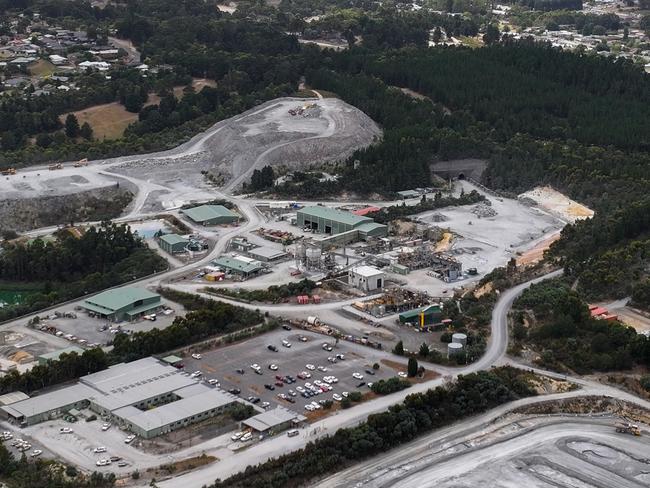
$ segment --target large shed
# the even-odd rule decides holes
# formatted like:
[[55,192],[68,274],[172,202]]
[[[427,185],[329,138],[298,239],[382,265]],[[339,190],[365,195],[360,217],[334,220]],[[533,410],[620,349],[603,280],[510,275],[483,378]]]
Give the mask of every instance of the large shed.
[[85,300],[81,303],[81,307],[85,309],[89,312],[112,321],[133,320],[143,315],[151,313],[157,310],[161,307],[161,296],[142,288],[130,287],[123,287],[115,289],[108,290]]
[[[297,211],[297,225],[304,228],[308,228],[318,233],[331,234],[337,234],[353,230],[358,229],[364,224],[374,224],[373,219],[363,216],[356,215],[350,212],[340,210],[322,206],[306,207]],[[387,227],[380,224],[375,224],[376,226],[380,226],[387,231]],[[378,233],[376,228],[373,233]]]
[[194,222],[205,226],[208,225],[215,225],[231,223],[238,221],[239,217],[233,212],[222,205],[203,205],[187,209],[181,211],[184,215]]

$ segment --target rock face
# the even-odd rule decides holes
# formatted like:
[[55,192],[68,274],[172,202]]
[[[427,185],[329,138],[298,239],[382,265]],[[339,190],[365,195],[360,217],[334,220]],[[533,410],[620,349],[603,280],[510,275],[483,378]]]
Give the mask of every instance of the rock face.
[[73,222],[94,221],[114,218],[120,215],[133,198],[133,194],[128,190],[115,186],[110,186],[71,194],[22,199],[10,199],[0,200],[0,231],[13,230],[19,232],[37,228]]

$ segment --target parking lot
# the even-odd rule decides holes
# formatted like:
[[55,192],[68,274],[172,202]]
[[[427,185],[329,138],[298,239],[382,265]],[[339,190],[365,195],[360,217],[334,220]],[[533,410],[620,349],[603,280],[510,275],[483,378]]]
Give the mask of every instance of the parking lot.
[[114,323],[102,318],[92,317],[84,310],[77,309],[66,311],[71,315],[67,317],[61,316],[57,317],[53,315],[43,318],[37,327],[44,332],[58,335],[77,345],[82,345],[98,344],[103,345],[111,343],[115,334],[119,330],[130,332],[148,331],[154,328],[163,329],[171,325],[176,316],[176,311],[182,307],[174,303],[162,300],[163,306],[173,311],[166,314],[162,311],[156,312],[156,322],[139,318],[131,322]]
[[[225,390],[238,389],[240,397],[246,399],[250,397],[259,398],[258,405],[269,404],[267,408],[272,408],[278,404],[301,413],[305,411],[304,406],[314,401],[332,400],[334,393],[343,396],[343,392],[368,391],[368,383],[395,376],[395,371],[383,365],[376,371],[372,371],[372,365],[379,362],[386,354],[367,347],[341,341],[336,346],[333,338],[296,329],[290,330],[280,330],[251,339],[243,343],[201,353],[201,359],[184,358],[186,372],[201,371],[206,380],[217,379]],[[332,390],[306,398],[301,395],[300,389],[307,390],[306,383],[316,386],[315,380],[322,381],[329,376],[335,376],[339,381],[331,384]],[[288,384],[275,376],[282,377],[291,376],[297,381]],[[327,357],[335,357],[341,353],[345,359],[331,363]],[[259,365],[261,374],[257,374],[250,366],[255,364]],[[323,349],[324,342],[334,347],[330,352]],[[310,377],[302,379],[297,376],[303,372],[309,373]],[[284,393],[291,400],[284,400],[277,396]],[[269,344],[276,347],[278,352],[268,349]],[[282,340],[290,342],[290,347],[283,346]],[[269,369],[271,365],[278,366],[276,371]],[[357,379],[352,376],[356,373],[362,377]],[[273,385],[273,390],[269,389],[264,385]],[[300,336],[306,338],[305,342],[300,340]],[[314,369],[309,369],[306,365],[312,365]],[[290,390],[296,395],[290,395]]]

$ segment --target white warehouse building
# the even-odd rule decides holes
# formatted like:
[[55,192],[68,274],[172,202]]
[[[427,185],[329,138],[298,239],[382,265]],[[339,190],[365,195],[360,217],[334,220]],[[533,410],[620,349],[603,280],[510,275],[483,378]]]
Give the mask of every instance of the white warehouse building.
[[349,270],[348,275],[348,283],[356,288],[367,292],[383,288],[385,284],[385,273],[377,268],[370,266],[358,266]]

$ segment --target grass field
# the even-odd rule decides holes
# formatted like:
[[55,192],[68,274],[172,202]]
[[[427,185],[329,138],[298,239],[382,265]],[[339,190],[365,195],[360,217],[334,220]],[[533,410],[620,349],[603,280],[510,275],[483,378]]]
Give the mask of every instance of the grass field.
[[28,67],[29,73],[33,76],[44,77],[49,76],[53,74],[56,68],[52,63],[48,61],[43,59],[39,59]]
[[[138,114],[130,113],[118,102],[111,102],[113,103],[104,104],[73,112],[77,118],[80,126],[87,121],[93,129],[94,139],[116,139],[121,137],[128,125],[138,120]],[[216,86],[215,82],[211,80],[201,79],[194,79],[192,85],[196,92],[200,92],[201,89],[206,86]],[[155,94],[150,94],[146,105],[158,104],[161,98]],[[184,87],[175,87],[173,91],[176,98],[182,98]],[[63,114],[60,119],[63,123],[68,114]]]
[[[94,138],[99,140],[104,139],[116,139],[122,136],[127,126],[138,119],[138,114],[130,113],[118,102],[111,102],[113,103],[104,104],[73,112],[77,118],[80,126],[87,121],[93,130]],[[64,114],[60,118],[63,123],[68,114]]]

